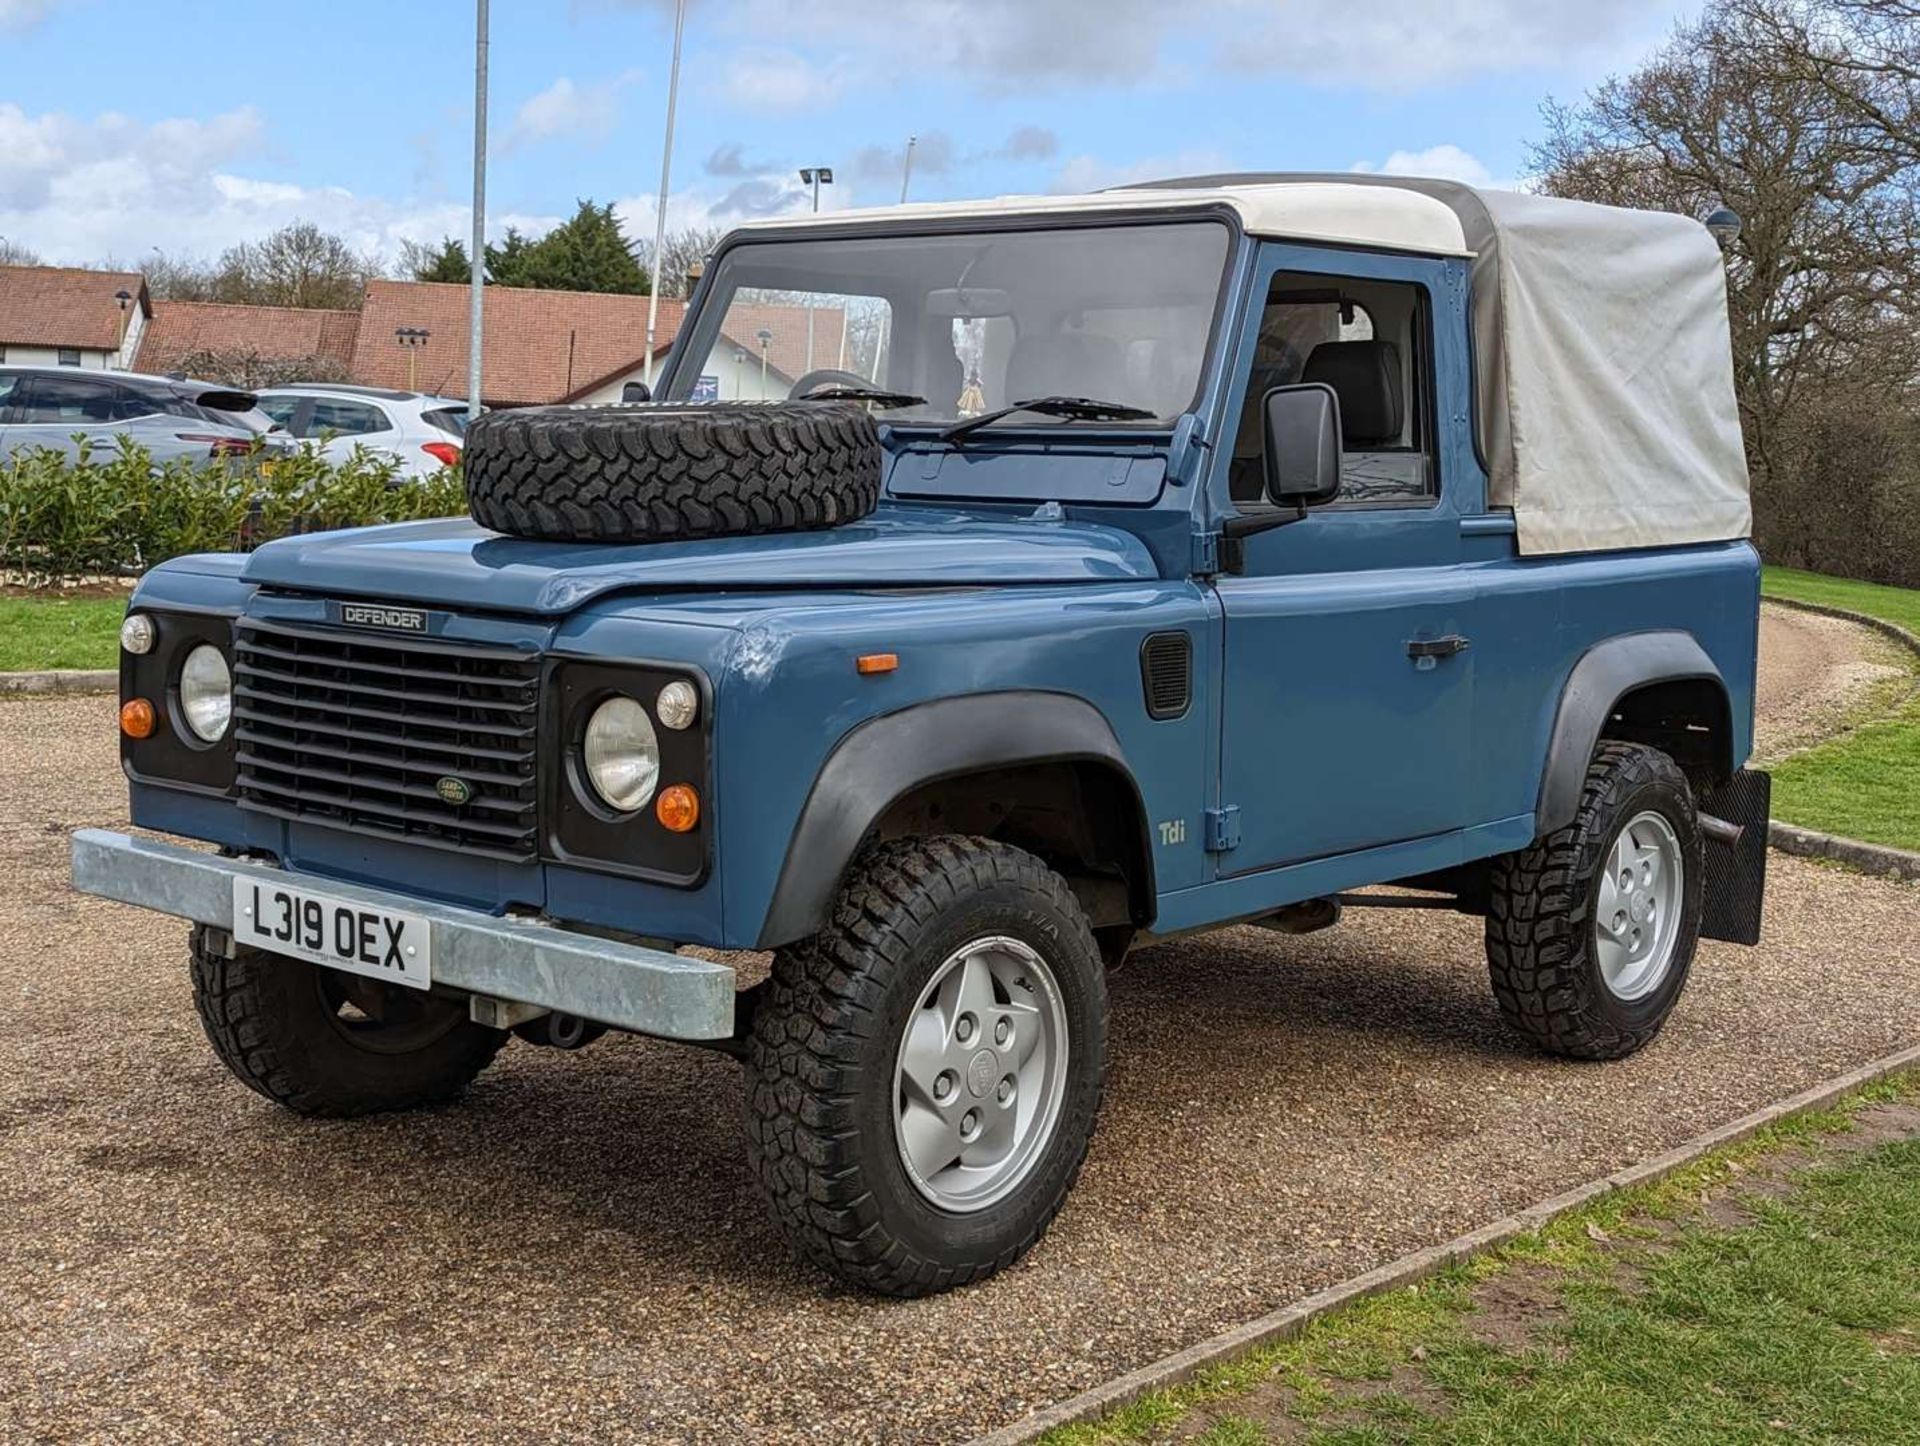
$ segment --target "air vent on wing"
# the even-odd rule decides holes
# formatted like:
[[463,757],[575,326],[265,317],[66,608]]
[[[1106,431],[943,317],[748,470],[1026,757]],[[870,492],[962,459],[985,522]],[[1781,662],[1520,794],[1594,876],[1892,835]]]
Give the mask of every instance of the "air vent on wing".
[[1184,716],[1190,704],[1191,688],[1191,642],[1189,634],[1183,631],[1155,633],[1146,638],[1141,648],[1141,668],[1146,709],[1150,717],[1156,720],[1172,720]]

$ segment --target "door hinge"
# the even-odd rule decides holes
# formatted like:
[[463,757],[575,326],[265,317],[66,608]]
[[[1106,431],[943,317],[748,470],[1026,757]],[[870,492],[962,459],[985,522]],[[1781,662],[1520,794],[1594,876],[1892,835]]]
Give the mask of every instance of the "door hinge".
[[1217,575],[1221,570],[1221,559],[1220,534],[1216,532],[1201,532],[1193,534],[1192,560],[1191,569],[1196,576],[1209,577]]
[[1205,851],[1213,853],[1226,852],[1238,847],[1241,840],[1240,807],[1235,804],[1222,807],[1206,809],[1205,814]]

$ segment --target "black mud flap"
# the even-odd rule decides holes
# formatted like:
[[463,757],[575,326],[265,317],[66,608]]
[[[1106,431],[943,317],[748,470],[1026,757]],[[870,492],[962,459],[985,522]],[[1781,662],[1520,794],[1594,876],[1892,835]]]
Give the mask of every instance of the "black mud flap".
[[1701,934],[1706,938],[1746,945],[1758,944],[1760,937],[1768,849],[1771,785],[1769,773],[1744,769],[1700,799],[1700,811],[1739,826],[1743,831],[1738,842],[1730,847],[1710,840],[1705,843],[1705,869]]

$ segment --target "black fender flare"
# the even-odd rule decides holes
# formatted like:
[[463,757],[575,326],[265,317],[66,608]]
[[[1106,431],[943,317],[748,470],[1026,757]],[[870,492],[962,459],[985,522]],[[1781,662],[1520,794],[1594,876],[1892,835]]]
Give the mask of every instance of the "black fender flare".
[[1099,709],[1073,695],[1040,691],[1005,691],[931,700],[867,720],[846,733],[826,759],[801,810],[755,947],[772,949],[818,932],[849,863],[870,829],[892,804],[922,785],[974,771],[1039,763],[1088,761],[1110,767],[1131,790],[1140,824],[1147,899],[1153,898],[1153,856],[1147,839],[1145,803],[1113,729]]
[[1571,823],[1577,812],[1586,773],[1606,722],[1625,695],[1651,684],[1709,679],[1726,698],[1726,682],[1718,668],[1693,635],[1681,630],[1653,630],[1611,637],[1593,646],[1577,660],[1563,687],[1549,741],[1539,789],[1535,821],[1535,837],[1543,837]]

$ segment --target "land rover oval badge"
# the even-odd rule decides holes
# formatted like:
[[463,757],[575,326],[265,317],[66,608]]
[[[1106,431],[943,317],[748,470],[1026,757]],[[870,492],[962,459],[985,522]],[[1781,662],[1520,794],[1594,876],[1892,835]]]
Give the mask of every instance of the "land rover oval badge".
[[458,777],[446,776],[438,779],[435,785],[436,792],[442,801],[453,806],[463,806],[472,799],[472,788],[468,783]]

